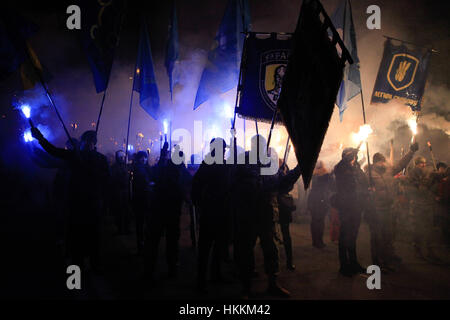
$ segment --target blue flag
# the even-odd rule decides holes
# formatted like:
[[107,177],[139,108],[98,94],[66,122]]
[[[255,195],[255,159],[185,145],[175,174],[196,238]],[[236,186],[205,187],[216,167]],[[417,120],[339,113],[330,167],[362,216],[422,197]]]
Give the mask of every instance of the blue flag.
[[346,64],[344,70],[344,74],[337,97],[336,103],[339,109],[340,120],[343,121],[343,114],[347,107],[347,102],[361,92],[361,85],[359,65],[359,60],[356,45],[356,38],[352,15],[351,6],[349,0],[343,0],[332,16],[331,19],[336,29],[342,29],[343,35],[343,41],[345,46],[349,52],[354,62],[352,65]]
[[168,35],[169,33],[168,40],[166,46],[166,52],[165,65],[169,79],[169,83],[171,98],[172,100],[173,93],[173,89],[174,85],[178,82],[177,75],[173,75],[175,64],[179,57],[178,29],[177,25],[177,21],[175,1],[174,0],[172,15],[170,19],[169,26]]
[[134,90],[140,93],[140,105],[146,112],[156,120],[160,115],[158,90],[156,82],[149,38],[146,22],[142,22],[141,25],[140,37],[138,51],[135,74],[133,89]]
[[238,85],[240,63],[242,52],[242,48],[245,35],[241,33],[249,30],[250,22],[249,8],[247,0],[229,0],[227,7],[218,31],[216,35],[212,50],[209,52],[207,62],[202,74],[195,100],[194,106],[194,110],[200,105],[215,95],[223,93]]
[[112,67],[115,49],[118,43],[122,17],[122,13],[124,9],[124,0],[115,0],[105,3],[89,0],[80,0],[80,6],[83,13],[81,36],[81,42],[94,78],[94,81],[97,93],[105,91],[108,85],[109,80]]

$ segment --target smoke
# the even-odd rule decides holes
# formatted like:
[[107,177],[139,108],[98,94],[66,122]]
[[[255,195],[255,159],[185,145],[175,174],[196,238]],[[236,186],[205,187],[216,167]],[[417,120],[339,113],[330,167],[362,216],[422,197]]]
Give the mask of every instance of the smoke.
[[[158,156],[163,120],[171,121],[172,129],[184,128],[194,135],[194,121],[202,121],[202,140],[207,145],[213,134],[225,138],[228,144],[231,122],[229,112],[223,110],[235,105],[235,89],[208,101],[194,111],[193,106],[198,85],[208,52],[223,14],[225,3],[199,0],[192,2],[178,2],[180,50],[180,59],[174,70],[180,81],[174,88],[173,102],[170,98],[168,79],[164,65],[164,42],[167,35],[168,5],[161,5],[158,10],[149,12],[149,31],[161,106],[165,113],[161,119],[154,120],[139,106],[139,94],[134,93],[131,117],[130,142],[136,151],[151,148],[151,157]],[[445,51],[446,42],[442,42],[439,34],[445,34],[448,23],[437,16],[427,16],[422,9],[428,5],[426,1],[370,1],[352,1],[353,15],[356,31],[367,123],[371,125],[374,132],[368,139],[371,154],[380,151],[387,154],[389,139],[395,139],[396,155],[401,147],[407,148],[411,137],[405,121],[412,116],[410,108],[395,101],[385,104],[370,104],[370,98],[383,51],[384,34],[419,43],[439,43],[443,48],[440,54],[432,57],[430,65],[443,66],[448,65],[448,55]],[[55,15],[41,13],[35,14],[35,20],[44,22],[38,35],[32,39],[32,44],[42,62],[50,69],[53,79],[49,84],[50,91],[72,136],[79,137],[83,131],[95,129],[102,95],[96,93],[89,67],[76,39],[66,30],[58,29]],[[134,64],[137,49],[138,29],[132,23],[125,27],[116,54],[99,129],[98,150],[108,155],[125,146]],[[445,68],[431,67],[419,124],[418,142],[431,140],[437,155],[443,149],[440,159],[448,161],[449,110],[450,94],[448,76]],[[363,122],[360,95],[350,101],[341,123],[337,109],[333,114],[320,156],[328,166],[332,166],[340,159],[341,149],[352,145],[351,134],[358,131]],[[265,31],[294,32],[297,20],[301,1],[250,1],[253,31]],[[64,132],[42,89],[38,85],[35,90],[18,95],[19,100],[28,101],[39,114],[36,121],[51,129],[51,141],[58,145],[63,145],[66,139]],[[236,123],[238,146],[250,148],[250,138],[256,133],[255,122],[246,120],[244,141],[244,121],[238,117]],[[366,25],[366,7],[375,3],[381,7],[382,21],[382,30],[367,30]],[[282,158],[286,147],[287,133],[283,127],[276,125],[271,144]],[[325,8],[330,16],[340,1],[322,0]],[[258,123],[259,132],[267,137],[270,125],[264,123]],[[296,162],[294,152],[290,152],[288,163],[292,167]],[[417,28],[417,21],[421,21],[427,27]],[[409,18],[403,14],[406,10],[412,14]]]

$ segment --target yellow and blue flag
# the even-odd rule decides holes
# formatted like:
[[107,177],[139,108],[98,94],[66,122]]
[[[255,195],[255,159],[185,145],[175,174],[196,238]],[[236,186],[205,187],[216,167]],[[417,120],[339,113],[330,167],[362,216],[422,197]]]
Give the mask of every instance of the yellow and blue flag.
[[138,51],[134,81],[133,86],[133,90],[140,93],[140,105],[146,112],[156,120],[160,115],[160,110],[159,95],[156,80],[152,58],[150,42],[146,23],[142,21],[141,26],[140,37]]
[[340,29],[342,30],[344,44],[351,56],[354,62],[353,64],[346,64],[344,70],[344,74],[336,100],[336,104],[339,109],[340,120],[343,121],[343,114],[347,107],[348,100],[350,100],[361,92],[361,85],[359,63],[356,44],[356,37],[352,15],[351,6],[350,2],[347,0],[343,0],[331,18],[333,24],[337,30]]
[[1,12],[0,21],[0,81],[6,79],[10,74],[19,69],[22,82],[25,90],[32,88],[39,79],[39,77],[48,80],[51,78],[50,74],[44,69],[28,40],[32,36],[39,30],[38,26],[24,18],[14,11],[10,10],[5,10]]
[[207,62],[202,74],[195,100],[194,106],[194,110],[203,103],[215,95],[223,93],[238,85],[240,63],[242,52],[242,48],[245,35],[242,33],[249,30],[250,24],[250,18],[248,0],[229,0],[227,7],[218,31],[215,37],[213,46],[208,55]]

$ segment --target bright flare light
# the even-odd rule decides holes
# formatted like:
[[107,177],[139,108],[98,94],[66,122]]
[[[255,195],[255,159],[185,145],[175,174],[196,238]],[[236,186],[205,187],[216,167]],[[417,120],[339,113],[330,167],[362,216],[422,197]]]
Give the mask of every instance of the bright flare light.
[[32,135],[30,131],[26,131],[23,136],[24,137],[24,141],[27,142],[31,142],[34,138],[33,139]]
[[224,101],[223,108],[223,117],[228,118],[230,119],[234,117],[234,112],[233,108],[229,103],[225,102]]
[[31,115],[31,108],[27,105],[22,105],[21,108],[21,110],[26,118],[29,119]]
[[164,130],[164,134],[167,134],[168,132],[168,121],[166,120],[164,120],[163,123]]
[[358,133],[352,133],[352,139],[355,144],[359,145],[363,142],[364,142],[368,139],[369,135],[373,133],[373,131],[370,125],[369,124],[365,124],[365,125],[360,126]]
[[413,118],[408,119],[407,123],[412,133],[412,136],[411,143],[414,142],[415,135],[417,134],[417,118],[415,117],[411,117]]

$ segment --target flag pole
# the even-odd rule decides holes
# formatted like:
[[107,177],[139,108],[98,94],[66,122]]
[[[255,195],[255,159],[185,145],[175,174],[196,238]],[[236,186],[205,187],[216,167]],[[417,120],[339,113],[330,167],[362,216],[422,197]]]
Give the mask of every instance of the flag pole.
[[267,150],[269,150],[270,143],[273,130],[275,122],[276,117],[278,113],[278,109],[276,106],[276,108],[273,115],[272,119],[269,133],[267,143]]
[[67,136],[70,141],[71,141],[72,145],[74,145],[72,138],[69,133],[59,112],[53,100],[45,82],[42,75],[37,68],[31,56],[30,50],[28,42],[26,42],[26,53],[29,60],[45,92],[50,102],[50,103],[53,107],[57,116],[60,121]]
[[290,139],[289,134],[287,140],[286,144],[285,151],[283,159],[283,165],[287,162],[287,158],[289,153],[290,145],[289,146]]
[[433,53],[439,53],[439,51],[435,49],[431,48],[421,45],[420,45],[410,42],[395,38],[389,36],[383,35],[383,37],[389,39],[389,40],[393,40],[400,41],[400,42],[410,44],[420,48],[424,48],[429,50]]
[[105,99],[107,88],[107,86],[104,91],[101,103],[101,105],[97,121],[96,126],[96,133],[98,133],[98,130],[101,117],[103,109]]
[[[137,70],[137,64],[138,58],[136,57],[135,67],[134,69],[133,82],[131,90],[130,103],[129,108],[128,125],[127,129],[126,148],[125,152],[126,154],[126,163],[128,163],[128,149],[129,135],[131,119],[132,109],[133,96],[135,83],[136,76]],[[139,35],[138,37],[138,43],[139,41]],[[139,44],[138,46],[138,51],[139,49]]]
[[[96,128],[96,133],[98,133],[98,130],[101,117],[102,113],[107,90],[109,85],[109,78],[108,78],[107,82],[103,95],[100,109],[97,121]],[[124,18],[123,19],[124,15],[123,13],[121,16],[119,32],[118,33],[118,39],[120,39],[120,36],[122,31]],[[115,46],[117,49],[118,45],[118,40]],[[111,67],[109,77],[110,77],[111,72],[112,68],[112,64]]]

